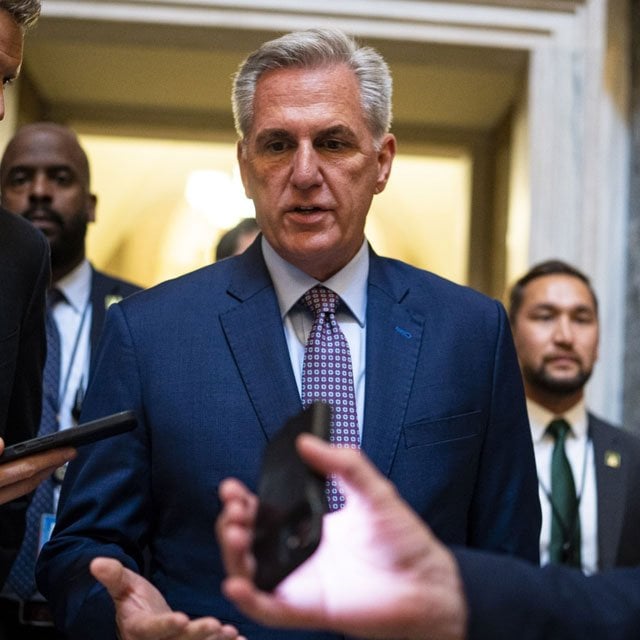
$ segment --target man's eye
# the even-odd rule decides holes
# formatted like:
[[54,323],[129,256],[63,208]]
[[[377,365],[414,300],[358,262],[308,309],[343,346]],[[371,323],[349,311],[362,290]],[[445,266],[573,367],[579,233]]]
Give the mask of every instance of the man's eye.
[[340,150],[345,149],[346,145],[343,141],[335,139],[329,139],[322,142],[321,146],[329,150]]
[[72,175],[66,172],[60,172],[53,175],[52,177],[56,184],[63,186],[67,186],[73,183],[73,179]]
[[280,153],[286,150],[288,146],[286,142],[282,140],[275,140],[265,144],[265,148],[268,152],[275,153]]
[[24,184],[28,181],[28,175],[20,173],[22,174],[14,174],[10,175],[7,182],[9,186],[14,186],[12,187],[20,186]]

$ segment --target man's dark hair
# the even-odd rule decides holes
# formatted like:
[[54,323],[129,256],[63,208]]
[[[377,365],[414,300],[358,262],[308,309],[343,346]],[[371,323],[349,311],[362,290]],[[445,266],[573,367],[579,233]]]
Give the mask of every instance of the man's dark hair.
[[242,235],[258,231],[259,229],[255,218],[244,218],[234,227],[223,234],[216,247],[215,260],[218,261],[236,254],[237,244],[239,239]]
[[0,0],[0,10],[6,11],[21,28],[25,30],[33,25],[37,20],[40,14],[41,8],[40,0]]
[[522,305],[525,287],[532,281],[543,276],[556,275],[566,275],[574,277],[582,281],[588,288],[593,300],[595,310],[597,315],[598,309],[598,300],[589,278],[582,272],[568,263],[556,259],[552,259],[534,265],[529,271],[516,281],[510,291],[509,298],[509,318],[512,325],[514,324],[518,313]]

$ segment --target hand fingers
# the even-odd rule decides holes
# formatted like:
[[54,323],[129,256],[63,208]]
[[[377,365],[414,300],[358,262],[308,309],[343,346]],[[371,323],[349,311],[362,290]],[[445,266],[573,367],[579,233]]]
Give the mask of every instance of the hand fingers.
[[216,532],[221,548],[221,553],[226,570],[229,574],[249,576],[253,574],[254,568],[254,561],[250,552],[253,536],[253,525],[257,508],[257,498],[247,490],[245,486],[235,479],[228,479],[221,484],[219,492],[223,505],[223,509],[216,523]]
[[327,627],[327,620],[319,616],[316,609],[304,607],[299,605],[289,605],[275,595],[259,591],[250,580],[240,577],[231,577],[224,580],[221,586],[222,592],[244,613],[258,622],[266,625],[282,628],[312,628],[318,625]]
[[48,452],[30,456],[4,464],[0,464],[0,486],[5,486],[37,477],[52,471],[61,466],[76,455],[76,450],[71,448],[64,448],[60,449],[55,449]]
[[92,574],[107,590],[114,601],[118,601],[122,599],[128,591],[128,586],[126,580],[125,567],[117,560],[111,558],[97,557],[90,564],[90,570]]
[[376,500],[387,500],[391,497],[397,495],[394,486],[380,474],[361,451],[348,448],[340,448],[333,446],[315,436],[304,434],[298,437],[296,444],[298,451],[303,459],[316,470],[325,475],[335,473],[345,485],[345,489],[352,491],[369,502]]
[[[3,504],[31,492],[55,470],[55,468],[48,468],[36,475],[25,480],[8,484],[0,489],[0,504]],[[0,476],[4,472],[0,469]]]
[[242,640],[239,636],[236,628],[230,625],[222,625],[217,619],[210,617],[192,620],[175,636],[175,640]]

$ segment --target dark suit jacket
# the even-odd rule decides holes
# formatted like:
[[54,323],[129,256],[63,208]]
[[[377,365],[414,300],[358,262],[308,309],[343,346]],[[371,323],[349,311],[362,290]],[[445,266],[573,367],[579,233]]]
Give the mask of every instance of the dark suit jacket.
[[640,566],[640,439],[636,435],[605,422],[590,413],[588,419],[590,437],[593,441],[597,492],[599,569],[606,569],[618,566]]
[[[5,440],[5,444],[11,444],[35,436],[40,419],[42,387],[41,376],[46,350],[44,326],[45,293],[50,281],[49,248],[45,237],[29,223],[19,217],[0,209],[0,434]],[[0,508],[0,585],[4,582],[24,534],[24,518],[29,497],[24,497]]]
[[455,550],[460,569],[470,610],[468,640],[609,640],[634,640],[638,638],[640,627],[640,568],[610,570],[588,577],[579,571],[556,565],[547,565],[541,569],[516,559],[465,550]]
[[[115,556],[136,570],[141,566],[141,548],[149,542],[153,558],[149,575],[173,608],[194,616],[213,615],[239,626],[251,640],[336,636],[268,630],[249,623],[220,593],[219,584],[224,572],[212,529],[219,511],[218,486],[223,478],[234,475],[255,489],[263,448],[287,419],[301,409],[275,292],[257,242],[245,253],[133,296],[110,309],[85,407],[87,420],[117,410],[136,409],[140,424],[135,431],[85,449],[69,468],[62,494],[57,531],[40,556],[39,585],[52,604],[58,623],[76,637],[113,638],[113,615],[108,596],[87,573],[87,564],[95,555]],[[366,380],[362,448],[416,511],[429,521],[438,535],[449,542],[520,555],[537,561],[540,517],[535,466],[519,370],[504,309],[495,301],[399,262],[372,255],[368,282]]]

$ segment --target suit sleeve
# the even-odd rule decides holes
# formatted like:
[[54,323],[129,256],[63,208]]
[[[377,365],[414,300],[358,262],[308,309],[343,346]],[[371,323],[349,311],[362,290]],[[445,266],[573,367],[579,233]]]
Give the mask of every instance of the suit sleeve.
[[586,638],[614,640],[628,640],[636,637],[640,628],[640,568],[613,570],[587,577],[579,571],[560,566],[547,565],[543,569],[520,560],[468,550],[457,549],[454,553],[458,562],[463,581],[469,608],[468,640],[531,640],[543,638],[558,640],[582,640]]
[[31,281],[24,283],[30,291],[20,329],[20,338],[13,387],[8,409],[6,441],[11,443],[34,437],[38,432],[42,400],[42,371],[46,354],[46,339],[44,326],[45,298],[50,279],[49,250],[46,241],[43,236],[37,247],[37,260]]
[[[12,251],[28,252],[30,270],[23,269],[21,273],[9,274],[3,271],[3,277],[16,279],[15,286],[28,294],[23,298],[24,304],[12,300],[13,304],[20,305],[23,311],[18,330],[17,351],[14,355],[15,368],[12,375],[8,373],[6,383],[10,390],[6,407],[6,431],[0,434],[5,440],[5,444],[12,444],[36,436],[39,426],[42,398],[42,373],[46,352],[46,340],[44,324],[45,297],[50,278],[49,248],[46,239],[38,232],[35,238],[30,233],[29,242],[17,245]],[[4,582],[24,537],[25,514],[32,495],[19,497],[6,505],[0,506],[0,520],[2,527],[0,538],[0,585]],[[0,425],[5,424],[0,417]]]
[[147,528],[152,519],[150,503],[150,483],[146,434],[140,397],[140,383],[135,353],[124,316],[117,304],[109,309],[98,354],[96,369],[88,390],[82,417],[84,422],[118,411],[133,409],[138,416],[138,426],[131,432],[80,448],[78,457],[69,465],[61,496],[56,527],[51,540],[44,546],[39,558],[37,576],[39,588],[51,604],[57,625],[72,638],[85,638],[87,629],[92,629],[92,640],[112,640],[115,636],[114,608],[106,591],[89,573],[88,565],[95,556],[106,556],[115,558],[134,571],[139,571],[143,561],[141,553],[147,538]]

